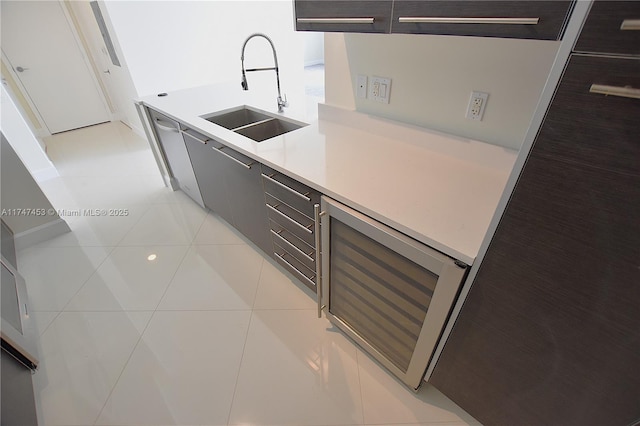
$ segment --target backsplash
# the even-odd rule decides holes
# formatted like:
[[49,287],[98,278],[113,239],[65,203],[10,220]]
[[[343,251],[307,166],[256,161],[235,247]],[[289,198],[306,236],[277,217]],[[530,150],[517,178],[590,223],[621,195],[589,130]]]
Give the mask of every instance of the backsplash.
[[[333,105],[486,142],[514,149],[520,148],[559,46],[559,41],[546,41],[454,36],[351,34],[326,33],[325,41],[326,104]],[[391,78],[390,104],[385,104],[355,97],[355,82],[358,74]],[[477,121],[464,118],[472,90],[489,93],[483,120]]]

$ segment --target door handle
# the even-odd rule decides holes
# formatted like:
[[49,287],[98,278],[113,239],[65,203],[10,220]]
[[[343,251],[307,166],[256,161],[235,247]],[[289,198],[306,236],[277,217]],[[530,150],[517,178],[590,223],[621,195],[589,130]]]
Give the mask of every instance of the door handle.
[[108,74],[110,74],[110,70],[105,70],[107,71],[103,71],[103,73]]
[[19,66],[14,69],[18,72],[22,73],[23,72],[29,69],[30,68],[26,68]]

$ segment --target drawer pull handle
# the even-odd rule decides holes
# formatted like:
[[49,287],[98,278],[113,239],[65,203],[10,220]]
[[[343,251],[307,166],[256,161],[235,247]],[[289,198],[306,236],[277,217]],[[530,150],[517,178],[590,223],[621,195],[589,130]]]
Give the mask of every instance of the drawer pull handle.
[[207,143],[210,139],[203,140],[188,132],[188,129],[186,129],[182,131],[183,135],[186,135],[195,140],[201,143],[206,145]]
[[[267,203],[266,207],[280,215],[299,227],[300,228],[310,234],[314,233],[313,232],[312,230],[305,226],[301,224],[297,221],[279,210],[273,206]],[[312,226],[313,224],[309,225]]]
[[283,231],[277,232],[271,229],[271,233],[278,237],[280,239],[285,242],[297,252],[311,262],[315,262],[315,259],[307,254],[291,243],[279,234]]
[[614,96],[622,97],[627,98],[640,99],[640,89],[637,89],[630,87],[610,86],[606,85],[592,84],[590,88],[590,93],[595,93]]
[[620,27],[620,30],[640,30],[640,19],[627,19],[622,22],[622,23]]
[[399,17],[398,19],[399,23],[428,23],[451,24],[486,24],[521,25],[535,25],[539,23],[539,18],[507,18],[459,17]]
[[170,122],[156,118],[155,121],[157,127],[165,131],[178,133],[180,131],[176,127],[172,126]]
[[313,282],[313,278],[315,278],[315,276],[310,279],[296,268],[296,267],[284,258],[284,256],[288,253],[285,253],[281,255],[276,252],[275,255],[277,257],[283,262],[285,263],[294,270],[299,273],[301,277],[311,284],[311,286],[316,286],[316,283]]
[[346,17],[344,18],[297,18],[297,23],[320,24],[373,24],[376,18],[370,17],[358,18],[352,17],[350,18]]
[[321,219],[327,212],[322,212],[320,204],[314,204],[315,245],[316,251],[316,279],[317,283],[316,288],[317,310],[317,317],[322,318],[322,312],[326,307],[323,303],[322,273],[321,256],[321,237],[320,233]]
[[262,177],[285,189],[303,199],[307,201],[311,201],[311,198],[307,197],[308,193],[304,194],[303,194],[288,186],[278,181],[273,178],[274,174],[269,175],[262,173]]
[[251,169],[251,167],[253,163],[247,164],[222,151],[224,148],[228,148],[226,146],[223,146],[218,148],[213,148],[225,156],[239,164],[248,169]]

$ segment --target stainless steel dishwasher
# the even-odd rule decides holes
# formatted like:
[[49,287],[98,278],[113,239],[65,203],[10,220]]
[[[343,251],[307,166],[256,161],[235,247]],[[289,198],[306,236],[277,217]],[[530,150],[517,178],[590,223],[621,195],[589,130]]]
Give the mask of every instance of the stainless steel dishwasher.
[[149,109],[149,114],[158,141],[162,148],[164,159],[171,174],[171,185],[174,190],[179,188],[188,195],[201,206],[204,207],[204,203],[202,197],[193,169],[189,155],[185,145],[180,124],[176,121],[159,113],[155,110]]
[[324,195],[321,204],[321,217],[322,285],[319,289],[319,313],[324,308],[327,318],[406,384],[415,390],[419,388],[432,355],[461,283],[467,272],[467,265],[435,250]]

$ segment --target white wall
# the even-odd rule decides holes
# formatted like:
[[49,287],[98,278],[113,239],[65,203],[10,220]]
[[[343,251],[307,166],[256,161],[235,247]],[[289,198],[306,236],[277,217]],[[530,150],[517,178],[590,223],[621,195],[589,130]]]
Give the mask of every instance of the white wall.
[[324,63],[324,33],[316,32],[301,32],[304,40],[304,67]]
[[19,157],[33,176],[35,180],[40,181],[46,180],[58,176],[58,172],[47,156],[14,102],[6,90],[2,85],[0,99],[1,104],[0,108],[1,112],[0,128],[13,147]]
[[[492,38],[423,35],[329,34],[325,34],[325,57],[326,103],[413,124],[516,149],[521,146],[559,45],[556,41],[520,40]],[[355,97],[355,79],[357,74],[374,75],[392,78],[389,105]],[[473,90],[490,93],[483,120],[479,122],[466,119],[465,115],[470,95]]]
[[[137,93],[142,96],[196,86],[228,81],[232,84],[240,84],[241,69],[240,56],[242,44],[246,37],[255,32],[263,32],[272,38],[278,52],[282,87],[284,92],[303,91],[303,36],[293,31],[293,2],[287,0],[269,1],[150,1],[105,1],[103,10],[113,28],[124,59],[128,66]],[[271,50],[264,39],[254,39],[247,46],[245,63],[247,67],[270,65],[273,61]],[[250,88],[266,85],[275,88],[275,78],[272,72],[249,74]]]

